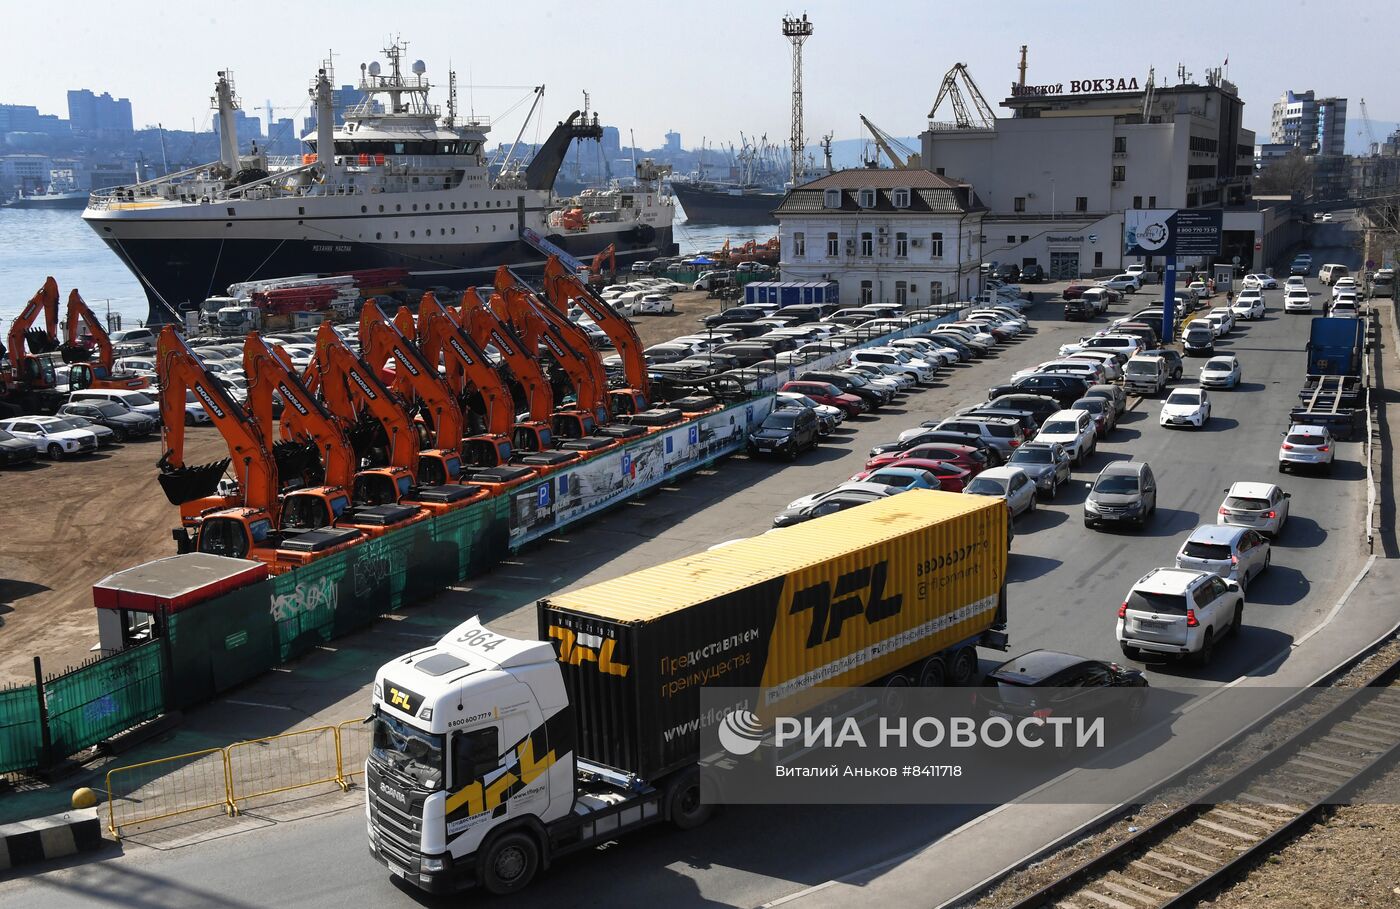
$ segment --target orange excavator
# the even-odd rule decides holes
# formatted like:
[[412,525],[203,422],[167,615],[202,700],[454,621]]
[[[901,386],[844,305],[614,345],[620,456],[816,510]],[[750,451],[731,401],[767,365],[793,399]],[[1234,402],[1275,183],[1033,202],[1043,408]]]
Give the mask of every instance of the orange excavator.
[[461,309],[457,312],[458,322],[479,348],[490,347],[497,351],[509,371],[521,385],[529,418],[515,423],[512,430],[513,461],[533,468],[542,473],[557,469],[579,459],[578,452],[556,450],[550,423],[554,406],[553,392],[536,359],[534,346],[529,346],[504,322],[498,318],[473,287],[465,292]]
[[[279,528],[280,509],[278,464],[268,435],[203,367],[172,327],[165,327],[157,341],[157,372],[161,386],[162,430],[165,452],[159,462],[161,472],[158,481],[170,502],[180,507],[181,527],[172,532],[179,552],[199,552],[262,561],[276,574],[349,547],[361,536],[358,531],[343,532],[315,545],[292,550],[300,535],[287,537]],[[183,452],[185,424],[183,410],[187,392],[194,393],[227,443],[231,457],[203,465],[185,465]],[[226,493],[219,490],[220,477],[232,465],[237,489]]]
[[[366,435],[361,415],[370,416],[370,440],[357,447],[367,449],[368,461],[383,461],[356,472],[352,493],[358,523],[370,519],[381,526],[396,525],[459,508],[480,496],[478,489],[463,485],[419,485],[417,481],[421,450],[419,433],[406,408],[379,379],[372,370],[350,350],[327,322],[318,329],[314,364],[319,374],[319,388],[326,407],[351,439]],[[454,451],[430,450],[429,455],[441,459],[437,467],[448,477],[460,475],[460,456]],[[382,451],[377,444],[381,431],[385,442]]]
[[550,256],[544,268],[544,287],[545,299],[555,313],[566,318],[571,306],[576,305],[608,336],[622,361],[627,387],[609,391],[612,412],[619,415],[640,413],[650,408],[650,382],[642,344],[633,325],[593,292],[587,285],[565,267],[557,256]]
[[[137,390],[148,388],[150,384],[148,379],[130,372],[119,373],[114,371],[115,355],[108,333],[75,288],[68,297],[65,330],[65,342],[62,348],[62,357],[70,366],[70,387],[75,390],[90,388]],[[91,347],[82,340],[82,327],[86,327],[87,333],[92,342]],[[92,363],[92,346],[96,349],[97,361]]]
[[[616,251],[615,243],[611,243],[593,258],[589,268],[588,283],[592,285],[605,285],[614,282],[617,274]],[[605,263],[607,267],[607,272],[603,271]]]
[[[4,387],[13,384],[17,391],[33,391],[54,389],[58,385],[52,359],[41,356],[59,350],[58,319],[59,291],[55,279],[50,276],[10,325],[8,337],[8,354],[11,366],[10,375],[0,380],[0,394],[8,390]],[[44,318],[44,329],[33,328],[41,313]]]
[[[555,313],[538,304],[534,293],[504,265],[496,273],[491,306],[498,318],[511,326],[529,350],[537,350],[540,342],[568,377],[576,398],[576,406],[557,408],[551,419],[556,435],[566,440],[560,447],[591,451],[610,446],[612,442],[588,439],[595,436],[599,425],[609,422],[610,417],[606,404],[606,376],[600,360],[587,344],[587,338],[578,327],[564,318],[554,319]],[[574,344],[582,344],[582,353]],[[569,334],[576,335],[572,344]]]

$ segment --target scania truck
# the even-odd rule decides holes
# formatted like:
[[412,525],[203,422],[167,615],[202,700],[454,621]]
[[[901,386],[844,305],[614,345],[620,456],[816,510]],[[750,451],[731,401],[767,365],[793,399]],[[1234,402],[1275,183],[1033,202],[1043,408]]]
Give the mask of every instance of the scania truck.
[[686,829],[705,822],[716,807],[700,791],[701,689],[708,686],[756,689],[813,702],[825,687],[968,684],[977,672],[977,647],[1007,648],[1005,586],[1008,510],[1000,499],[916,490],[538,601],[539,641],[508,638],[470,618],[434,644],[381,666],[373,687],[372,743],[365,769],[370,852],[396,876],[426,892],[449,892],[476,885],[496,894],[516,892],[560,856],[662,821]]

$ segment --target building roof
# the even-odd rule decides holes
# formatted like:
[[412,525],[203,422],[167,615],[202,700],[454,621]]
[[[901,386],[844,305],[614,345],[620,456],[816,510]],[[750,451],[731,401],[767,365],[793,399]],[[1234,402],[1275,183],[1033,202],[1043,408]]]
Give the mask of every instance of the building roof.
[[[931,214],[960,214],[987,210],[969,184],[922,169],[897,170],[893,169],[856,168],[836,172],[790,190],[775,211],[778,216],[824,212],[857,213],[864,211],[886,213]],[[910,201],[907,207],[895,208],[892,192],[897,189],[910,189]],[[863,189],[874,189],[876,193],[875,206],[864,208],[860,207],[858,192]],[[825,205],[825,192],[830,189],[841,190],[841,204],[838,208]]]

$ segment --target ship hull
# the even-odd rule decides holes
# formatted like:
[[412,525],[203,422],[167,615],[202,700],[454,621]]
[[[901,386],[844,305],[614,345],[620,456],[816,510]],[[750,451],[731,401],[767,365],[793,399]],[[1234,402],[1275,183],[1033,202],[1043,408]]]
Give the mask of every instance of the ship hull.
[[85,193],[78,194],[45,196],[24,196],[18,197],[6,203],[6,207],[21,209],[63,210],[83,210],[87,205],[89,196]]
[[[528,272],[543,265],[544,256],[520,239],[475,243],[428,243],[387,245],[340,239],[317,240],[244,238],[233,241],[187,237],[117,238],[105,233],[102,238],[142,283],[149,302],[148,322],[159,324],[176,320],[175,311],[188,309],[210,296],[222,294],[229,285],[254,280],[312,274],[329,274],[368,269],[403,268],[410,272],[409,284],[416,287],[443,286],[459,289],[490,284],[495,270],[503,264]],[[638,231],[596,232],[572,236],[549,235],[549,239],[579,258],[589,258],[615,242],[619,262],[675,254],[671,226],[667,225]]]
[[672,189],[689,223],[728,225],[754,225],[777,224],[777,219],[773,213],[784,197],[782,193],[741,193],[735,194],[711,189],[697,188],[678,183],[672,185]]

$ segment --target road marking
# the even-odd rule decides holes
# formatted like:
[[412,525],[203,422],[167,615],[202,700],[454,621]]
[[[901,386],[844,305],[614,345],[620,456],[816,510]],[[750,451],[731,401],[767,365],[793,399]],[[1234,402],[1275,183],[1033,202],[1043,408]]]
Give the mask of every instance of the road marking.
[[283,705],[279,705],[231,699],[226,699],[224,703],[244,706],[257,707],[287,711],[291,711],[291,708]]

